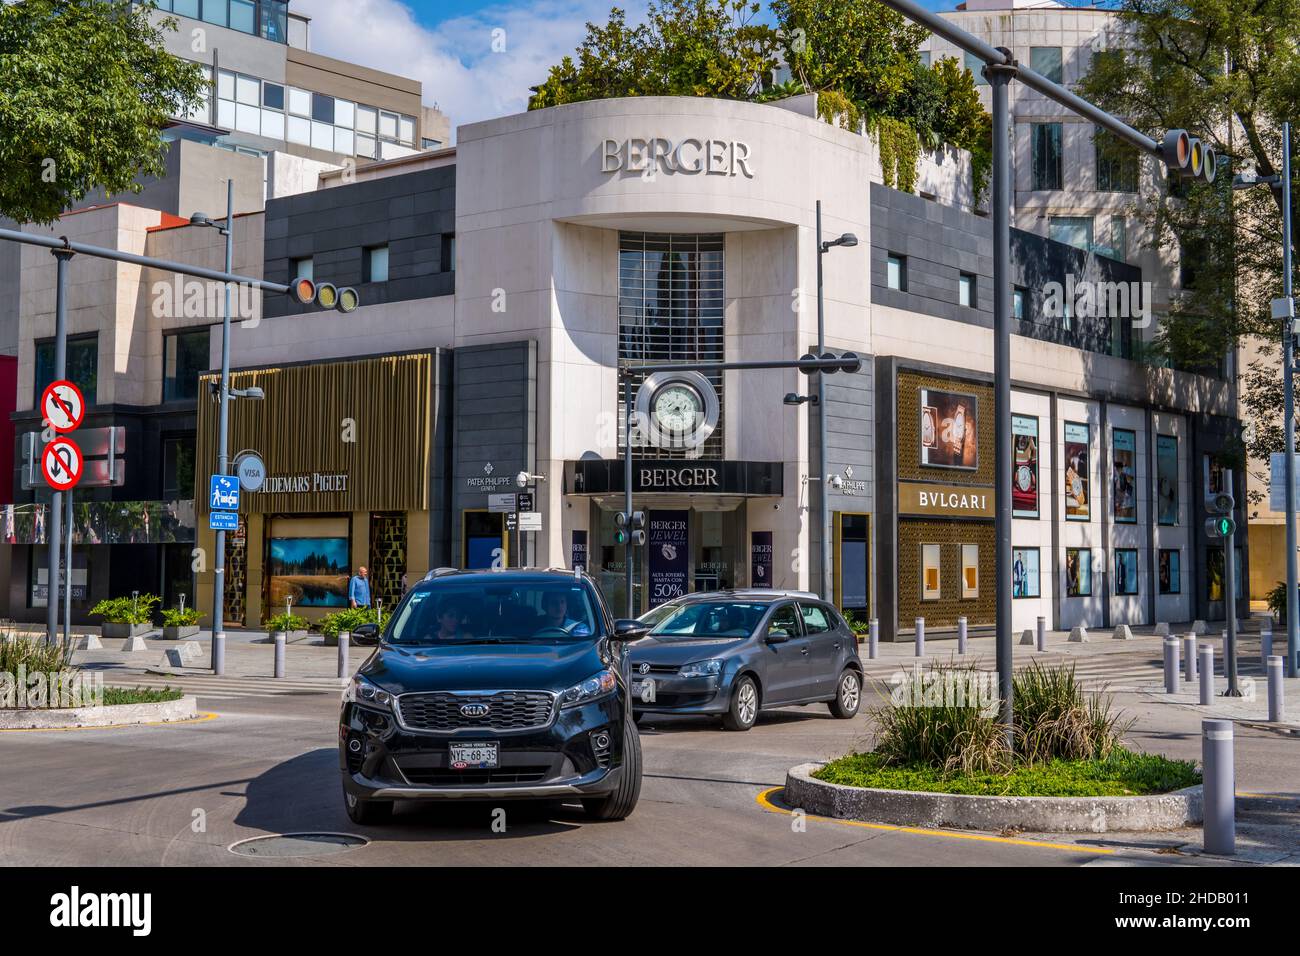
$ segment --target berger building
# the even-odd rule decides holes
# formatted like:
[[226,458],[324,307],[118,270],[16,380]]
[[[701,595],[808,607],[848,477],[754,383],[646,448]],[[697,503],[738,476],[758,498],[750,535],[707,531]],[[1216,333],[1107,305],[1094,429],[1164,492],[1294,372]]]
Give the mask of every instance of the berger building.
[[[1225,380],[1144,366],[1133,359],[1145,288],[1139,267],[1026,230],[1014,232],[1013,455],[999,463],[993,450],[991,222],[974,212],[967,159],[951,150],[922,160],[917,196],[883,186],[873,140],[820,122],[811,97],[763,105],[695,98],[614,99],[568,105],[460,127],[455,151],[372,164],[348,182],[326,173],[318,191],[269,201],[265,214],[264,275],[277,282],[302,274],[359,289],[363,306],[347,316],[267,297],[260,325],[234,328],[235,385],[261,385],[266,402],[236,402],[230,448],[258,450],[276,481],[246,497],[240,534],[229,536],[227,619],[254,626],[288,594],[309,618],[340,604],[343,570],[368,563],[384,606],[433,566],[583,565],[621,609],[625,570],[614,519],[623,506],[627,410],[620,366],[795,359],[817,344],[815,206],[821,200],[826,238],[852,232],[860,243],[824,255],[827,347],[863,357],[861,371],[828,376],[826,408],[785,399],[816,393],[816,382],[794,370],[639,374],[632,378],[634,508],[647,512],[649,544],[635,550],[635,604],[641,610],[683,591],[731,587],[821,587],[820,495],[829,495],[831,578],[839,606],[880,619],[887,639],[910,633],[918,616],[940,631],[965,615],[974,627],[993,623],[995,470],[1013,470],[1015,627],[1045,615],[1053,627],[1223,618],[1222,550],[1203,536],[1203,496],[1223,479],[1217,456],[1236,428],[1233,388]],[[199,407],[199,474],[213,463],[215,408]],[[518,473],[538,519],[513,521]],[[826,470],[818,469],[818,415],[827,415]],[[315,582],[302,580],[307,558],[328,568]],[[199,500],[199,544],[212,542]]]

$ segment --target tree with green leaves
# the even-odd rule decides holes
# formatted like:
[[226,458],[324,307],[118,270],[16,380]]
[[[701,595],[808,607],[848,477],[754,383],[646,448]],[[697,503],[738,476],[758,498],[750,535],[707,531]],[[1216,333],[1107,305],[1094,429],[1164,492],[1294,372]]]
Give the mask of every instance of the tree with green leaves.
[[[184,115],[200,102],[205,81],[198,66],[183,61],[164,50],[161,30],[150,21],[149,5],[132,4],[126,0],[19,0],[0,4],[0,169],[0,215],[22,222],[48,224],[93,189],[101,188],[110,194],[139,190],[138,177],[164,175],[165,144],[161,132],[171,116]],[[175,19],[162,20],[161,29],[175,29]]]
[[[554,67],[528,104],[533,109],[598,98],[649,95],[707,96],[760,102],[811,92],[818,94],[822,118],[854,128],[864,121],[879,144],[887,183],[911,190],[920,148],[934,149],[943,141],[973,152],[977,199],[987,182],[991,146],[989,117],[981,105],[970,73],[950,59],[925,67],[916,51],[927,34],[875,0],[771,0],[776,29],[756,21],[762,6],[749,0],[652,0],[645,24],[629,27],[624,10],[614,8],[606,25],[587,23],[587,36],[575,54]],[[779,60],[788,64],[793,78],[775,86],[770,80]]]
[[[1167,129],[1184,128],[1213,145],[1225,163],[1213,185],[1174,181],[1157,195],[1146,197],[1142,215],[1151,228],[1153,247],[1179,247],[1185,288],[1162,320],[1157,339],[1159,350],[1172,365],[1195,369],[1212,367],[1246,336],[1260,343],[1266,355],[1242,371],[1241,396],[1256,425],[1244,450],[1257,459],[1282,448],[1280,375],[1276,354],[1281,329],[1270,317],[1269,302],[1281,292],[1281,195],[1264,187],[1232,191],[1232,174],[1253,168],[1263,177],[1281,173],[1281,121],[1300,118],[1300,0],[1122,0],[1118,16],[1133,48],[1097,56],[1079,92],[1156,139]],[[1293,242],[1300,243],[1300,222],[1293,222]]]

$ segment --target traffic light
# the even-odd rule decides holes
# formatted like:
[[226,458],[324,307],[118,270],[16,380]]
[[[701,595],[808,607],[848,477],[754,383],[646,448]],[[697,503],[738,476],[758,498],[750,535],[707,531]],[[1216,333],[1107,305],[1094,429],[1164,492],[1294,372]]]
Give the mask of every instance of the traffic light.
[[615,537],[616,544],[623,545],[627,544],[629,539],[627,514],[623,512],[618,512],[615,517],[615,524],[616,526]]
[[637,546],[646,544],[646,533],[645,528],[646,516],[644,511],[634,511],[631,518],[631,529],[632,543]]
[[1235,507],[1235,501],[1233,495],[1228,492],[1220,492],[1206,499],[1206,509],[1213,516],[1206,521],[1206,531],[1207,537],[1216,538],[1226,538],[1235,532],[1236,525],[1232,514]]
[[624,545],[630,542],[634,545],[638,546],[646,544],[646,516],[644,511],[633,511],[630,518],[626,513],[620,512],[615,515],[615,540],[617,544]]
[[847,351],[838,356],[828,352],[819,357],[813,352],[807,353],[799,358],[797,367],[802,374],[810,375],[814,372],[822,372],[826,374],[832,374],[842,369],[848,372],[857,372],[860,368],[860,361],[855,352]]
[[1217,169],[1217,154],[1213,147],[1204,143],[1198,138],[1190,136],[1185,130],[1171,130],[1166,133],[1161,144],[1160,153],[1161,158],[1171,173],[1176,173],[1185,178],[1203,179],[1207,183],[1213,183]]
[[293,286],[293,293],[299,304],[308,305],[314,303],[321,308],[337,310],[344,313],[352,313],[359,304],[359,295],[355,289],[348,287],[339,288],[330,283],[322,283],[318,285],[308,278],[303,277],[296,280]]

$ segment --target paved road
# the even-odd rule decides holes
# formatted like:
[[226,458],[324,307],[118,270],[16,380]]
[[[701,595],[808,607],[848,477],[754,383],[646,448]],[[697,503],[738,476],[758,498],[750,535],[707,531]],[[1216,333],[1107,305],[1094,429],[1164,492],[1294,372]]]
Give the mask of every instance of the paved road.
[[[578,808],[508,807],[505,832],[493,832],[490,806],[407,807],[385,828],[358,828],[341,809],[334,744],[337,691],[316,686],[271,688],[274,693],[230,693],[214,683],[199,705],[217,716],[193,723],[106,730],[0,733],[0,864],[126,865],[141,864],[267,865],[268,861],[230,852],[232,842],[273,833],[329,830],[364,834],[371,842],[356,849],[321,857],[298,857],[292,862],[328,865],[421,864],[648,864],[1063,865],[1197,863],[1187,852],[1200,840],[1195,832],[1136,838],[1000,837],[995,834],[937,833],[810,819],[803,828],[779,804],[778,788],[789,765],[870,745],[868,720],[834,721],[821,706],[769,715],[749,734],[725,733],[709,720],[664,719],[642,727],[646,774],[641,803],[629,821],[589,823]],[[1294,799],[1300,788],[1296,738],[1285,733],[1239,728],[1239,789],[1284,794],[1278,803],[1255,798],[1259,829],[1242,845],[1247,859],[1281,860],[1291,852],[1281,831],[1300,832]],[[1131,694],[1123,699],[1142,719],[1133,739],[1141,746],[1191,758],[1199,754],[1198,714]]]

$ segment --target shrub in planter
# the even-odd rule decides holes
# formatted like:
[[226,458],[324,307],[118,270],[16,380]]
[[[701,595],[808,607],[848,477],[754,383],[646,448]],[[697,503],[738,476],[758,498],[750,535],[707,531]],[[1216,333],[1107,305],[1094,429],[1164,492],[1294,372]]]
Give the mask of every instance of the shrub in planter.
[[265,620],[265,626],[271,633],[282,632],[291,637],[300,637],[305,636],[310,624],[305,618],[289,613],[281,613]]
[[191,608],[180,609],[174,608],[162,610],[163,626],[163,638],[168,639],[179,639],[197,634],[199,630],[200,615],[197,609]]
[[135,597],[122,597],[102,600],[89,610],[89,614],[105,619],[100,631],[105,638],[128,637],[145,632],[151,628],[153,609],[161,600],[157,595],[143,593]]
[[377,609],[371,608],[348,608],[325,616],[318,625],[327,645],[337,645],[339,633],[343,631],[352,632],[362,624],[379,622],[379,613]]
[[1267,603],[1275,619],[1282,624],[1286,624],[1286,584],[1283,580],[1267,593]]

